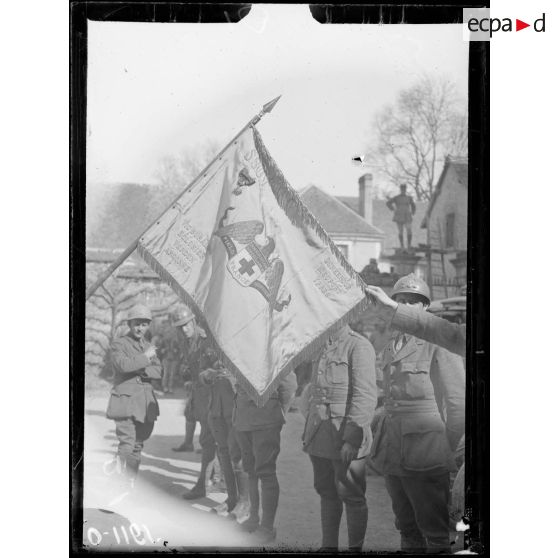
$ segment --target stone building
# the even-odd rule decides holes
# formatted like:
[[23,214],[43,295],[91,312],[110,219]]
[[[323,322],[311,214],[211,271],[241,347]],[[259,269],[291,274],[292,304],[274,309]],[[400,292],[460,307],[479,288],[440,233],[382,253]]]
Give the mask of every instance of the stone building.
[[306,206],[319,222],[355,270],[360,271],[373,258],[378,259],[381,255],[385,233],[373,224],[372,214],[373,202],[371,195],[371,179],[370,182],[361,181],[360,188],[360,196],[356,199],[359,206],[359,211],[355,211],[339,199],[323,191],[316,186],[312,185],[305,188],[298,193]]
[[442,298],[460,294],[462,287],[466,285],[467,265],[468,194],[468,158],[455,158],[447,157],[435,190],[421,224],[422,229],[426,232],[428,245],[432,247],[431,258],[432,282],[435,298]]

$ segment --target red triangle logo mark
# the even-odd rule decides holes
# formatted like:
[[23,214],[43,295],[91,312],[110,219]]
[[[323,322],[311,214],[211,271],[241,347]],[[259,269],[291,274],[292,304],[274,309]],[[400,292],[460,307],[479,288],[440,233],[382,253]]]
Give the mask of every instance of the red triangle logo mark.
[[523,22],[522,20],[516,19],[516,31],[519,31],[528,27],[530,27],[530,24]]

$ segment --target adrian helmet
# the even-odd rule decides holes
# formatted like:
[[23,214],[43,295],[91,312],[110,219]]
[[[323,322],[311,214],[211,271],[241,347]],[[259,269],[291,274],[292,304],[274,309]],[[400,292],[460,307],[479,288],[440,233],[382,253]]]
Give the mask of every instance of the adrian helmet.
[[413,273],[410,274],[402,277],[395,283],[393,291],[391,295],[392,300],[398,294],[416,294],[425,298],[429,305],[431,301],[429,286],[424,281]]
[[182,326],[186,324],[190,321],[196,317],[189,308],[185,307],[178,310],[174,315],[173,326],[176,327]]
[[135,319],[152,320],[152,315],[150,309],[144,305],[140,304],[136,304],[128,311],[126,319],[129,321]]

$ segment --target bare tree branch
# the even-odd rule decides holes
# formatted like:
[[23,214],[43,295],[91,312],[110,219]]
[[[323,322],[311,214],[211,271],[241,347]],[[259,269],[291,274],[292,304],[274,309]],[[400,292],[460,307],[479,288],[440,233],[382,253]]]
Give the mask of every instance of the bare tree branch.
[[373,122],[374,141],[369,150],[369,156],[380,169],[379,174],[394,184],[404,180],[413,185],[417,199],[429,199],[433,194],[435,183],[447,155],[467,156],[467,130],[466,113],[456,95],[456,87],[451,81],[429,77],[424,77],[409,88],[401,91],[395,103],[386,107],[377,114]]

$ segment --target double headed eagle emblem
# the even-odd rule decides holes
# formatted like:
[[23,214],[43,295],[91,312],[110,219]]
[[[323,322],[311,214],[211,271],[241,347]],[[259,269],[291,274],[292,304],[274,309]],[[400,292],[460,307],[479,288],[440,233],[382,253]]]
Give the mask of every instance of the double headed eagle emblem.
[[[256,237],[264,232],[264,226],[263,222],[256,220],[243,221],[226,224],[229,212],[233,211],[235,207],[228,207],[219,221],[219,227],[213,234],[221,239],[227,252],[228,258],[227,269],[238,283],[244,287],[250,287],[256,289],[268,302],[270,310],[281,311],[291,302],[291,295],[282,300],[278,300],[280,286],[284,271],[284,264],[278,256],[273,257],[275,242],[273,238],[266,236],[266,243],[262,245],[256,241]],[[243,182],[242,186],[250,186],[246,182],[247,172],[244,168],[238,180]],[[239,190],[241,185],[237,184]]]

